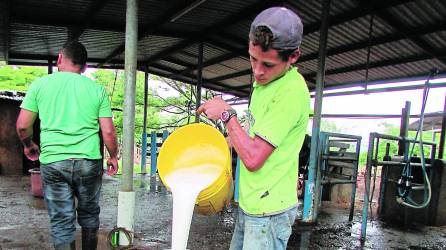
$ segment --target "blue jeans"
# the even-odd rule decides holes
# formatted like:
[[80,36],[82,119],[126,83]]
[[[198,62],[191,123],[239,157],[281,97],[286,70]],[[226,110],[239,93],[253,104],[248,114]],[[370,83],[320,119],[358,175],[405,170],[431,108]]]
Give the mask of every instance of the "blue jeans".
[[[68,244],[74,240],[76,228],[75,224],[76,216],[76,209],[77,209],[77,219],[80,226],[87,228],[99,228],[99,215],[100,211],[99,202],[100,192],[102,184],[102,177],[103,171],[102,160],[75,159],[71,159],[41,165],[41,172],[45,202],[47,206],[50,219],[51,229],[51,233],[54,245]],[[75,209],[75,196],[77,199],[77,208]]]
[[241,208],[238,209],[237,219],[230,247],[230,250],[286,250],[288,240],[292,232],[292,225],[294,224],[297,213],[297,208],[295,207],[279,214],[269,216],[259,217],[251,216],[243,212]]

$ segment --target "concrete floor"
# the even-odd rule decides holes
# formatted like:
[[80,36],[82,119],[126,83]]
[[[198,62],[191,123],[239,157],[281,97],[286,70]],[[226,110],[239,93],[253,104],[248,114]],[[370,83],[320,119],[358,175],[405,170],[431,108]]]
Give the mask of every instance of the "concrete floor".
[[[361,214],[361,195],[357,195],[358,201],[353,222],[348,222],[348,206],[325,203],[320,213],[317,225],[307,226],[296,223],[288,245],[288,249],[446,249],[446,227],[417,227],[410,229],[405,229],[378,221],[368,222],[367,241],[361,246],[359,239]],[[0,176],[0,250],[13,249],[51,249],[51,242],[49,234],[49,224],[44,202],[39,198],[35,198],[30,195],[30,180],[29,176],[17,177],[10,177]],[[137,193],[137,207],[135,213],[135,240],[133,249],[166,249],[170,247],[171,221],[171,195],[164,192],[162,188],[158,187],[159,192],[150,192],[150,178],[143,178],[137,175],[134,186]],[[236,207],[218,215],[212,216],[203,216],[195,214],[192,223],[188,245],[188,249],[228,249],[232,233]],[[119,178],[104,177],[103,191],[101,197],[101,225],[98,249],[110,249],[106,239],[108,232],[116,225],[117,203],[117,194],[120,182]]]

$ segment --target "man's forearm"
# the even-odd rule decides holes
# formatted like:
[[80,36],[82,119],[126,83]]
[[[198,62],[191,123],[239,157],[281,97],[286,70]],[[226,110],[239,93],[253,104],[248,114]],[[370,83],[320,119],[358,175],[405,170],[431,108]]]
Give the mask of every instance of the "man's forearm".
[[17,130],[18,136],[22,144],[26,147],[30,147],[32,142],[33,131],[32,128],[28,129],[24,128],[18,128]]
[[104,143],[105,144],[111,158],[116,158],[118,155],[118,148],[116,136],[115,132],[113,130],[113,133],[111,133],[104,135],[103,133],[103,137]]

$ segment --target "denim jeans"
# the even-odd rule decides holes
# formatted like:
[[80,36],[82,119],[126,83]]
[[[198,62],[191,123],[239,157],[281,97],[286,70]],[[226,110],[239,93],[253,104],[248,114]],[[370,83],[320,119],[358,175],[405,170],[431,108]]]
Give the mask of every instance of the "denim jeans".
[[[75,239],[75,232],[76,228],[75,223],[77,209],[77,219],[80,226],[87,228],[99,228],[99,215],[100,211],[99,202],[100,192],[102,184],[102,178],[103,170],[101,160],[75,159],[70,159],[41,165],[41,172],[45,202],[47,206],[50,219],[51,229],[51,233],[54,245],[68,244]],[[75,208],[75,198],[77,198],[77,208]]]
[[297,208],[295,207],[279,214],[269,216],[259,217],[251,216],[243,212],[242,208],[238,208],[237,218],[233,235],[230,247],[230,250],[286,250],[288,240],[292,232],[292,226],[294,223],[297,213]]

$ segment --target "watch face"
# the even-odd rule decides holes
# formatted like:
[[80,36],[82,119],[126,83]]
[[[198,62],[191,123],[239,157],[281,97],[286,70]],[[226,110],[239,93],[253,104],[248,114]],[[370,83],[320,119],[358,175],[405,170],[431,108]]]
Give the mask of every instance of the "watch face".
[[225,122],[229,119],[229,112],[227,111],[223,111],[221,115],[221,119],[224,123]]

